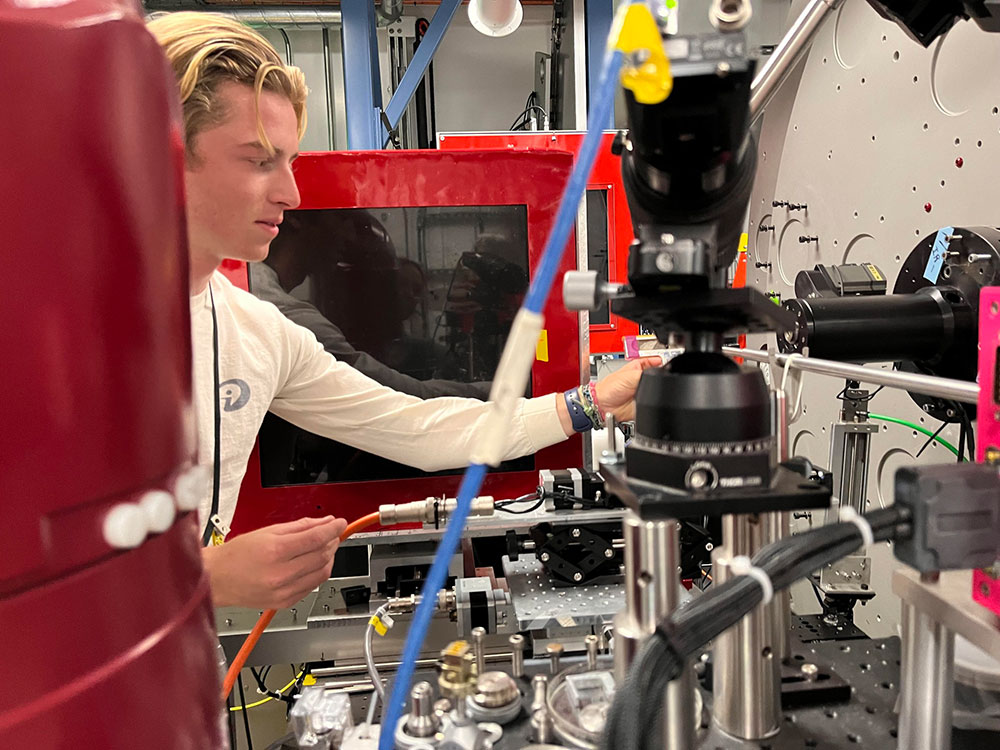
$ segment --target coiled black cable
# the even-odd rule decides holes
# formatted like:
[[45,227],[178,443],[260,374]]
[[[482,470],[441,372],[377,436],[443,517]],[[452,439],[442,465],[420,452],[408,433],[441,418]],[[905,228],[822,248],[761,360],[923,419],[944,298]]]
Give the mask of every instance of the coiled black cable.
[[[759,583],[749,576],[739,576],[710,589],[702,596],[672,613],[644,643],[629,671],[624,684],[617,691],[608,715],[602,747],[606,750],[650,750],[659,732],[649,728],[656,727],[668,683],[680,677],[688,660],[710,641],[737,623],[763,601],[763,593]],[[858,527],[852,523],[839,523],[821,527],[768,545],[754,556],[752,564],[764,570],[771,580],[775,592],[785,589],[795,581],[854,552],[864,541]],[[909,511],[899,506],[865,514],[875,541],[904,539],[910,534]]]

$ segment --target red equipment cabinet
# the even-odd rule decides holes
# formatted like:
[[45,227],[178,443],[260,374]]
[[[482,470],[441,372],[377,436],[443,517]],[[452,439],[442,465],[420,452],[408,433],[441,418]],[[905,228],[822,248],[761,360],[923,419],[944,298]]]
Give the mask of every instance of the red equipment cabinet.
[[[300,209],[375,208],[434,206],[527,206],[528,267],[533,269],[540,259],[572,166],[572,156],[564,152],[482,152],[451,153],[415,151],[305,153],[295,161],[295,172],[302,199]],[[317,516],[329,513],[351,519],[376,510],[380,504],[456,494],[461,477],[455,476],[264,487],[261,481],[259,441],[249,461],[232,527],[232,535],[303,516]],[[579,382],[580,362],[577,315],[563,308],[560,284],[555,284],[544,311],[548,353],[547,362],[536,359],[532,371],[532,393],[539,395],[562,391]],[[579,436],[538,452],[534,471],[490,472],[480,493],[501,498],[513,498],[534,490],[538,483],[537,469],[580,465],[582,449]],[[239,287],[248,288],[246,265],[236,262],[224,264],[223,272]],[[571,240],[562,260],[559,275],[575,266]]]
[[[608,278],[611,283],[627,283],[627,267],[629,247],[634,237],[630,213],[621,174],[621,159],[610,151],[615,132],[605,132],[594,166],[587,182],[587,190],[607,191]],[[585,134],[581,132],[554,131],[534,131],[528,132],[476,133],[447,133],[438,136],[438,149],[447,151],[462,150],[505,149],[511,150],[538,149],[577,152]],[[590,353],[623,352],[623,337],[639,334],[638,323],[610,313],[608,323],[591,323],[589,328],[590,342]]]
[[110,0],[34,3],[0,0],[0,98],[5,103],[0,132],[6,155],[0,178],[4,282],[0,347],[4,358],[0,421],[0,746],[15,748],[213,748],[221,745],[218,669],[207,578],[203,573],[193,513],[180,515],[166,531],[125,552],[110,547],[102,530],[109,507],[141,498],[149,489],[173,491],[175,480],[192,459],[189,302],[182,208],[182,148],[174,82],[158,47],[145,28],[139,4]]

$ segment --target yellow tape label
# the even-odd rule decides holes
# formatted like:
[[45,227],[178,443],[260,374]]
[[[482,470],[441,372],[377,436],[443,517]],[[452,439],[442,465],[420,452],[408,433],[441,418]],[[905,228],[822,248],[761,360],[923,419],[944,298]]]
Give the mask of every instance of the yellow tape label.
[[379,636],[385,636],[387,632],[386,626],[384,625],[379,617],[373,615],[369,621]]
[[547,329],[542,329],[539,336],[536,346],[536,360],[544,362],[549,362],[549,357],[547,335]]

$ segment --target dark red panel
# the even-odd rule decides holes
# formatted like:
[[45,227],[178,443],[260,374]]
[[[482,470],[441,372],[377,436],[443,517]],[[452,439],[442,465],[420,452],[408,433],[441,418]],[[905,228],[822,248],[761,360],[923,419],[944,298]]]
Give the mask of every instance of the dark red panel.
[[[587,184],[587,189],[608,190],[609,280],[613,283],[627,283],[627,263],[629,247],[634,237],[631,219],[622,179],[620,158],[610,151],[615,132],[604,133],[601,146]],[[583,132],[562,132],[537,131],[533,132],[476,133],[447,134],[438,138],[438,149],[454,151],[493,149],[510,149],[514,150],[535,149],[556,150],[576,153],[584,137]],[[590,353],[624,352],[622,337],[639,334],[639,326],[634,322],[611,313],[607,324],[591,324],[590,329]]]
[[0,0],[0,136],[5,156],[0,173],[3,324],[0,328],[3,382],[0,391],[0,719],[0,745],[6,747],[205,748],[219,745],[218,693],[209,598],[191,518],[182,518],[166,533],[125,554],[111,550],[100,530],[108,506],[155,488],[169,490],[178,471],[192,459],[189,302],[182,204],[182,149],[174,82],[158,47],[145,28],[139,4],[110,0],[28,3]]
[[[303,209],[334,208],[383,208],[416,206],[509,205],[527,205],[529,264],[534,269],[542,254],[572,163],[572,155],[561,151],[536,151],[504,152],[376,151],[302,154],[295,164]],[[460,481],[460,476],[272,488],[261,488],[258,451],[255,447],[241,490],[239,505],[232,526],[234,534],[302,516],[330,513],[352,519],[377,509],[379,504],[412,500],[445,493],[454,496]],[[560,282],[554,287],[545,310],[545,326],[548,336],[549,362],[535,361],[532,373],[533,393],[540,394],[564,390],[579,381],[579,344],[577,316],[563,308]],[[537,486],[537,471],[489,474],[482,492],[500,497],[517,497]],[[576,437],[537,453],[536,468],[579,466],[582,456],[580,438]],[[560,267],[560,274],[575,267],[572,237]],[[246,289],[246,270],[233,265],[223,270]]]

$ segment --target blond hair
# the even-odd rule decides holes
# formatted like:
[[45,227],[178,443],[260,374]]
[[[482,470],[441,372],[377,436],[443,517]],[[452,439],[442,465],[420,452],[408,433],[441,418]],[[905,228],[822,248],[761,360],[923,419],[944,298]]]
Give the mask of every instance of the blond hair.
[[288,98],[296,114],[299,139],[304,134],[306,126],[306,100],[308,91],[302,71],[297,67],[285,65],[272,45],[258,32],[231,18],[220,14],[191,11],[156,14],[147,26],[163,49],[178,81],[183,111],[185,144],[189,157],[193,157],[194,138],[201,131],[224,120],[227,113],[218,97],[219,85],[225,82],[233,82],[253,87],[258,134],[261,144],[273,155],[274,149],[264,130],[260,115],[260,98],[263,90],[279,93]]

